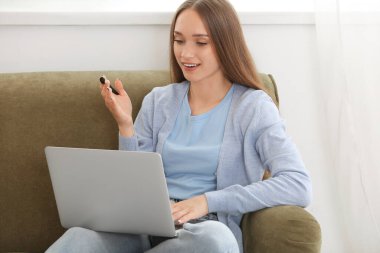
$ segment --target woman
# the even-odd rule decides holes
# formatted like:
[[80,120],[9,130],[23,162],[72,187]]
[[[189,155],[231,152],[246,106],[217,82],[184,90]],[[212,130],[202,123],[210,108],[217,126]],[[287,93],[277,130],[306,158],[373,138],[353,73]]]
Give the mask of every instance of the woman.
[[[171,72],[175,83],[164,87],[156,88],[144,98],[143,105],[133,124],[131,102],[120,80],[116,80],[115,86],[120,95],[113,94],[108,84],[100,87],[106,105],[119,125],[119,148],[125,150],[151,151],[160,153],[163,159],[170,197],[174,200],[172,207],[173,220],[183,225],[178,238],[166,240],[156,245],[154,236],[150,241],[144,236],[96,232],[80,228],[69,229],[48,251],[87,252],[175,252],[243,252],[241,229],[239,225],[243,214],[264,208],[279,205],[290,205],[307,206],[310,200],[311,190],[310,179],[295,146],[286,135],[283,124],[276,107],[270,98],[264,91],[244,40],[242,31],[236,14],[231,5],[225,0],[188,0],[179,7],[172,22],[170,38]],[[272,178],[261,181],[266,167],[271,171]]]

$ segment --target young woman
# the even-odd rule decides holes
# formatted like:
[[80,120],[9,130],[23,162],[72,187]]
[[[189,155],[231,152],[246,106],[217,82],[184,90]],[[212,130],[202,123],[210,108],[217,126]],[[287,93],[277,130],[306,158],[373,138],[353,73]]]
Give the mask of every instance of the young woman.
[[[120,95],[114,95],[108,85],[100,87],[105,103],[119,125],[119,148],[125,150],[136,150],[157,152],[162,154],[170,197],[175,200],[172,209],[173,220],[184,225],[177,238],[169,239],[154,246],[146,236],[97,232],[81,228],[71,228],[54,244],[49,248],[48,252],[166,252],[205,252],[243,252],[240,222],[243,214],[264,208],[279,205],[290,205],[307,206],[310,200],[311,190],[310,179],[296,148],[287,135],[275,104],[265,92],[246,45],[236,13],[230,4],[225,0],[188,0],[179,7],[172,22],[170,35],[171,69],[174,84],[154,89],[145,97],[136,121],[133,123],[131,102],[119,79],[114,84]],[[272,177],[262,182],[262,178],[266,168],[270,170]],[[202,221],[194,224],[193,221]]]

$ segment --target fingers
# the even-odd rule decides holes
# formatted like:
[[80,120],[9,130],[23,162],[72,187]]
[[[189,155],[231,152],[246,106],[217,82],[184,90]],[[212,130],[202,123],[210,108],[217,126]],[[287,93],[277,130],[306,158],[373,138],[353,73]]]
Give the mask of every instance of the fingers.
[[105,82],[104,84],[100,84],[99,86],[101,93],[101,94],[103,97],[104,98],[106,94],[107,90],[107,88],[111,87],[110,86],[110,82],[103,74],[104,79],[105,77]]
[[198,217],[195,211],[189,210],[183,210],[179,211],[174,214],[172,214],[173,220],[177,222],[179,224],[183,224],[189,221],[189,220],[198,218]]
[[102,84],[101,90],[101,94],[104,99],[108,98],[108,99],[112,98],[112,91],[110,87],[105,84],[103,86]]
[[191,219],[197,218],[196,210],[190,205],[184,201],[176,203],[172,207],[172,214],[173,220],[178,222],[179,224],[183,224],[190,220]]
[[[119,94],[120,95],[128,96],[128,95],[124,89],[121,80],[117,78],[115,81],[115,89]],[[110,82],[108,79],[105,79],[105,84],[100,84],[99,88],[100,88],[101,94],[104,98],[104,96],[106,93],[105,89],[111,87]],[[103,76],[104,78],[106,77],[104,76]]]
[[115,88],[121,96],[122,95],[127,95],[126,91],[124,90],[123,85],[120,79],[116,79],[115,82]]
[[112,105],[114,102],[114,94],[112,92],[111,88],[106,86],[106,85],[107,84],[103,85],[101,92],[101,96],[102,96],[107,107],[111,110],[113,108]]
[[190,198],[190,199],[179,202],[172,205],[172,214],[173,220],[178,220],[178,222],[182,224],[187,222],[192,219],[196,219],[205,215],[208,213],[208,209],[207,200],[205,196],[206,195],[201,195]]
[[193,213],[189,213],[183,216],[179,219],[178,218],[178,223],[182,224],[186,223],[190,220],[197,218]]
[[190,210],[186,209],[182,209],[172,212],[172,217],[174,221],[178,221],[180,223],[184,223],[182,219],[182,217],[188,214]]
[[101,95],[104,99],[105,95],[105,91],[104,86],[102,83],[100,86]]

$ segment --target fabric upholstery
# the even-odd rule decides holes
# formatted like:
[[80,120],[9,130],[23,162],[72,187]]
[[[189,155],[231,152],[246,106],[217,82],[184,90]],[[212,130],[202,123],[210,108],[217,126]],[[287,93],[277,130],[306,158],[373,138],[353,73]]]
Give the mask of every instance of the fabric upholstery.
[[[45,146],[58,146],[105,149],[118,149],[118,131],[117,126],[111,115],[106,108],[99,92],[99,77],[105,73],[110,80],[121,79],[133,102],[133,116],[135,117],[140,107],[143,97],[154,87],[170,83],[169,73],[165,71],[93,71],[91,72],[51,72],[29,73],[14,73],[0,74],[0,217],[0,252],[42,252],[58,238],[64,231],[60,224],[44,152]],[[268,89],[273,100],[278,104],[277,90],[270,75],[260,75]],[[254,216],[249,216],[248,222],[244,226],[248,234],[256,235],[261,228],[253,225]],[[245,237],[249,246],[248,240],[256,243],[256,239]],[[257,251],[256,252],[275,252],[277,251]],[[280,251],[284,252],[297,252],[295,251]],[[300,209],[301,213],[307,211]],[[301,238],[302,242],[308,240]],[[249,249],[245,252],[253,252]]]
[[321,233],[319,224],[312,215],[304,210],[303,208],[294,206],[277,206],[279,207],[268,208],[255,212],[244,215],[241,226],[243,233],[243,244],[244,242],[245,253],[268,253],[279,252],[283,253],[287,252],[295,253],[316,252],[320,252],[321,242]]
[[[40,73],[1,74],[0,111],[0,200],[0,252],[7,251],[25,251],[40,252],[44,250],[65,231],[60,224],[49,175],[44,150],[44,146],[62,146],[91,148],[118,149],[118,129],[111,115],[105,107],[98,89],[100,72],[71,72],[51,73]],[[136,113],[144,95],[157,85],[169,83],[168,72],[107,72],[108,79],[113,80],[117,77],[123,80],[130,95],[133,99]]]

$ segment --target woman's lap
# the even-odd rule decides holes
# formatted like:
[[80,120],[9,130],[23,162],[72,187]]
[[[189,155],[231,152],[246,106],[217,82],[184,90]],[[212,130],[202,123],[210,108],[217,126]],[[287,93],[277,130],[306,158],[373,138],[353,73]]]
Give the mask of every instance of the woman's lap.
[[184,224],[183,229],[178,230],[178,238],[168,240],[147,251],[146,253],[173,253],[177,252],[192,253],[211,253],[215,252],[222,253],[222,252],[229,253],[239,253],[239,248],[236,239],[228,227],[222,223],[217,221],[206,221],[194,224],[188,223]]
[[100,232],[78,227],[69,228],[53,245],[52,244],[46,252],[50,253],[71,252],[69,253],[84,252],[101,253],[106,252],[119,253],[140,253],[150,248],[150,245],[147,237],[145,236],[117,233]]
[[161,253],[180,252],[186,253],[195,252],[200,253],[204,252],[210,253],[214,252],[239,253],[238,245],[236,240],[229,228],[222,223],[217,221],[206,221],[201,223],[193,224],[188,223],[184,225],[183,229],[178,230],[178,237],[164,241],[155,247],[150,249],[150,244],[147,236],[114,233],[98,232],[82,228],[71,228],[49,248],[46,252],[73,252],[95,252],[109,252],[116,253],[120,252],[127,253],[141,253],[146,251],[148,253]]

